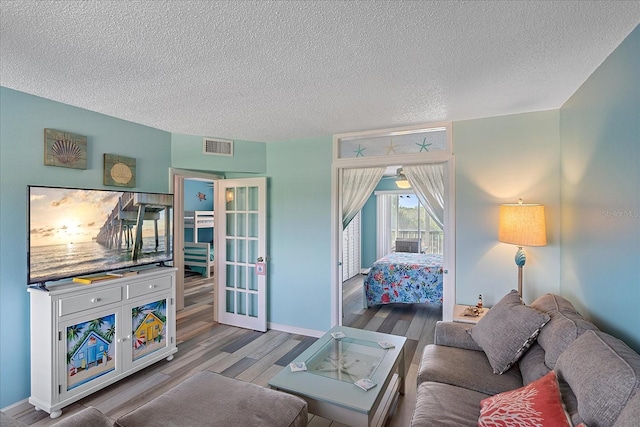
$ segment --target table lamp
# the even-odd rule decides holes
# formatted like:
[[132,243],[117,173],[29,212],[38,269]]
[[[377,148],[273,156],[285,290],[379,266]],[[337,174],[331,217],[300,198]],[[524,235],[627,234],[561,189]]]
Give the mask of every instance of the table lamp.
[[544,206],[539,204],[523,204],[521,198],[517,204],[504,204],[500,206],[498,237],[498,241],[510,244],[517,245],[518,249],[515,255],[515,261],[518,268],[518,292],[522,297],[522,275],[523,267],[526,261],[526,256],[522,246],[542,246],[546,245],[546,230],[545,223]]

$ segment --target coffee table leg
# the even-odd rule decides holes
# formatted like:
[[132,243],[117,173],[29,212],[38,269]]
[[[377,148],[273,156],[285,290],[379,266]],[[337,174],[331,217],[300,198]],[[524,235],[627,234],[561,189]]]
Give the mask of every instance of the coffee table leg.
[[398,373],[400,378],[400,384],[399,391],[400,395],[404,395],[405,393],[405,360],[404,345],[403,347],[400,356],[400,361],[398,369]]

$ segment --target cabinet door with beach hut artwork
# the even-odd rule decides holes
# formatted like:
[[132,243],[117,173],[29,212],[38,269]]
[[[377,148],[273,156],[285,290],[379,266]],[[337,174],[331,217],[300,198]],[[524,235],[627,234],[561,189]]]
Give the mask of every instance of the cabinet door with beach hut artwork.
[[58,346],[60,353],[59,360],[66,360],[66,363],[61,363],[65,370],[59,374],[60,382],[60,398],[64,399],[72,395],[81,394],[90,390],[95,386],[94,382],[102,382],[118,375],[122,369],[121,362],[118,357],[116,335],[120,320],[118,310],[108,310],[104,311],[96,311],[90,314],[60,323],[59,338],[65,345]]
[[169,317],[173,312],[167,308],[172,302],[169,295],[157,295],[156,296],[141,300],[125,307],[126,325],[123,353],[125,366],[125,370],[146,362],[149,358],[167,350],[174,345],[175,334],[170,329],[169,325],[174,324]]

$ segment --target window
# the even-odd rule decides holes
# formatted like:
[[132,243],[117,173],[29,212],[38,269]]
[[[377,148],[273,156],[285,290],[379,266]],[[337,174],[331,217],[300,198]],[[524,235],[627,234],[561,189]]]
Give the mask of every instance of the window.
[[391,225],[391,237],[392,251],[405,252],[414,252],[438,254],[443,254],[443,231],[430,217],[423,206],[419,203],[415,194],[408,193],[406,194],[398,194],[388,195],[391,199],[390,207]]
[[416,195],[409,191],[376,191],[377,201],[377,222],[378,226],[377,239],[377,259],[390,252],[415,252],[437,254],[443,254],[444,242],[444,232],[428,214],[423,206],[419,203]]

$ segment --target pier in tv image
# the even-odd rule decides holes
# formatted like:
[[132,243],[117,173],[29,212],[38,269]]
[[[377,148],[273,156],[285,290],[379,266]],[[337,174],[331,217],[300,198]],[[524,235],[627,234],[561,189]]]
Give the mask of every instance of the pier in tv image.
[[166,347],[167,343],[165,326],[166,324],[166,298],[158,301],[137,307],[132,308],[132,323],[133,327],[132,334],[133,338],[132,343],[133,360],[137,360],[155,351]]
[[29,284],[40,283],[83,275],[118,270],[123,270],[142,265],[163,263],[173,259],[173,194],[29,186],[28,202],[29,252],[28,258]]
[[113,339],[115,335],[115,313],[66,327],[67,353],[67,390],[70,390],[114,370],[115,366]]

